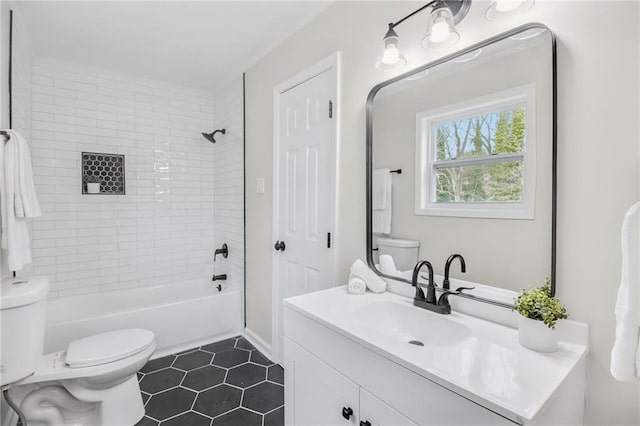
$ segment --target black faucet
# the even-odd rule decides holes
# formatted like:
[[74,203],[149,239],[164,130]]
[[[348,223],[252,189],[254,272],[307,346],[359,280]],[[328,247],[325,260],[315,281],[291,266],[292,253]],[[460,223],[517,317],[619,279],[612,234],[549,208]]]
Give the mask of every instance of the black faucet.
[[227,258],[228,256],[228,247],[226,243],[224,243],[220,249],[216,249],[214,253],[214,263],[217,255],[220,254],[224,257],[222,258]]
[[213,275],[212,280],[213,281],[223,280],[227,280],[227,276],[226,274],[223,274],[219,275]]
[[[414,298],[413,304],[418,307],[442,314],[451,314],[451,308],[447,300],[442,300],[448,303],[439,304],[440,300],[436,299],[436,295],[433,268],[430,262],[424,260],[417,263],[413,272],[412,285],[416,287],[416,292]],[[428,269],[428,277],[429,281],[427,287],[427,294],[425,295],[418,282],[419,272],[425,265]]]
[[447,258],[445,265],[444,274],[444,278],[442,284],[442,288],[445,290],[450,290],[449,272],[451,264],[457,257],[460,261],[461,267],[461,272],[466,274],[466,266],[464,258],[459,254],[452,254]]

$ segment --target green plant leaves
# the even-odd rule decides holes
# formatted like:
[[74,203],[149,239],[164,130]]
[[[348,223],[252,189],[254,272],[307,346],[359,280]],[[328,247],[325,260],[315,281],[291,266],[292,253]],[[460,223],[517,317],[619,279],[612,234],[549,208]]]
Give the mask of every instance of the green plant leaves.
[[551,296],[550,278],[546,278],[545,283],[540,287],[531,288],[521,291],[521,294],[516,298],[514,309],[521,315],[527,318],[541,321],[550,328],[555,328],[556,320],[569,318],[565,306],[556,298]]

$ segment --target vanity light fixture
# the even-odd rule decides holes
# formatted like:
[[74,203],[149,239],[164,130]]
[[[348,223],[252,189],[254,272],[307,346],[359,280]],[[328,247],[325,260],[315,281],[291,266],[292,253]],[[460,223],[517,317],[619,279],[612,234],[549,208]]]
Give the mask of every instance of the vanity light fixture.
[[532,8],[535,0],[494,0],[488,8],[485,15],[488,20],[492,21],[524,14]]
[[395,30],[396,27],[408,19],[428,8],[431,8],[430,18],[427,24],[427,34],[422,42],[422,46],[426,48],[445,48],[453,45],[461,38],[455,27],[467,14],[471,4],[471,0],[433,0],[406,16],[394,23],[389,23],[388,30],[383,39],[383,52],[376,62],[376,68],[383,70],[396,70],[404,67],[407,62],[398,47],[399,41],[399,37]]
[[389,28],[383,39],[384,45],[383,53],[378,59],[376,63],[376,68],[383,70],[388,70],[401,69],[408,63],[398,48],[398,42],[399,38],[397,34],[394,30],[390,22]]

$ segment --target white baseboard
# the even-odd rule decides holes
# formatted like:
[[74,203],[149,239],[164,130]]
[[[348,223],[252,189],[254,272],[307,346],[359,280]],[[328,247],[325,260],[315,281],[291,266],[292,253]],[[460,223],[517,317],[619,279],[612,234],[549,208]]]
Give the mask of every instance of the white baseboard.
[[250,343],[254,346],[264,355],[269,359],[273,361],[272,346],[250,329],[245,328],[242,334],[245,338]]

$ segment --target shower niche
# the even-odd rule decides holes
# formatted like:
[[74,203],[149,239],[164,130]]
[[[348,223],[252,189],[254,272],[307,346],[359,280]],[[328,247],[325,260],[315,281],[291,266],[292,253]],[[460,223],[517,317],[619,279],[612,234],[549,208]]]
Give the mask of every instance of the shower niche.
[[[125,194],[125,155],[104,153],[82,152],[82,194],[97,194],[120,195]],[[92,183],[99,182],[99,192],[90,192],[87,184]]]

